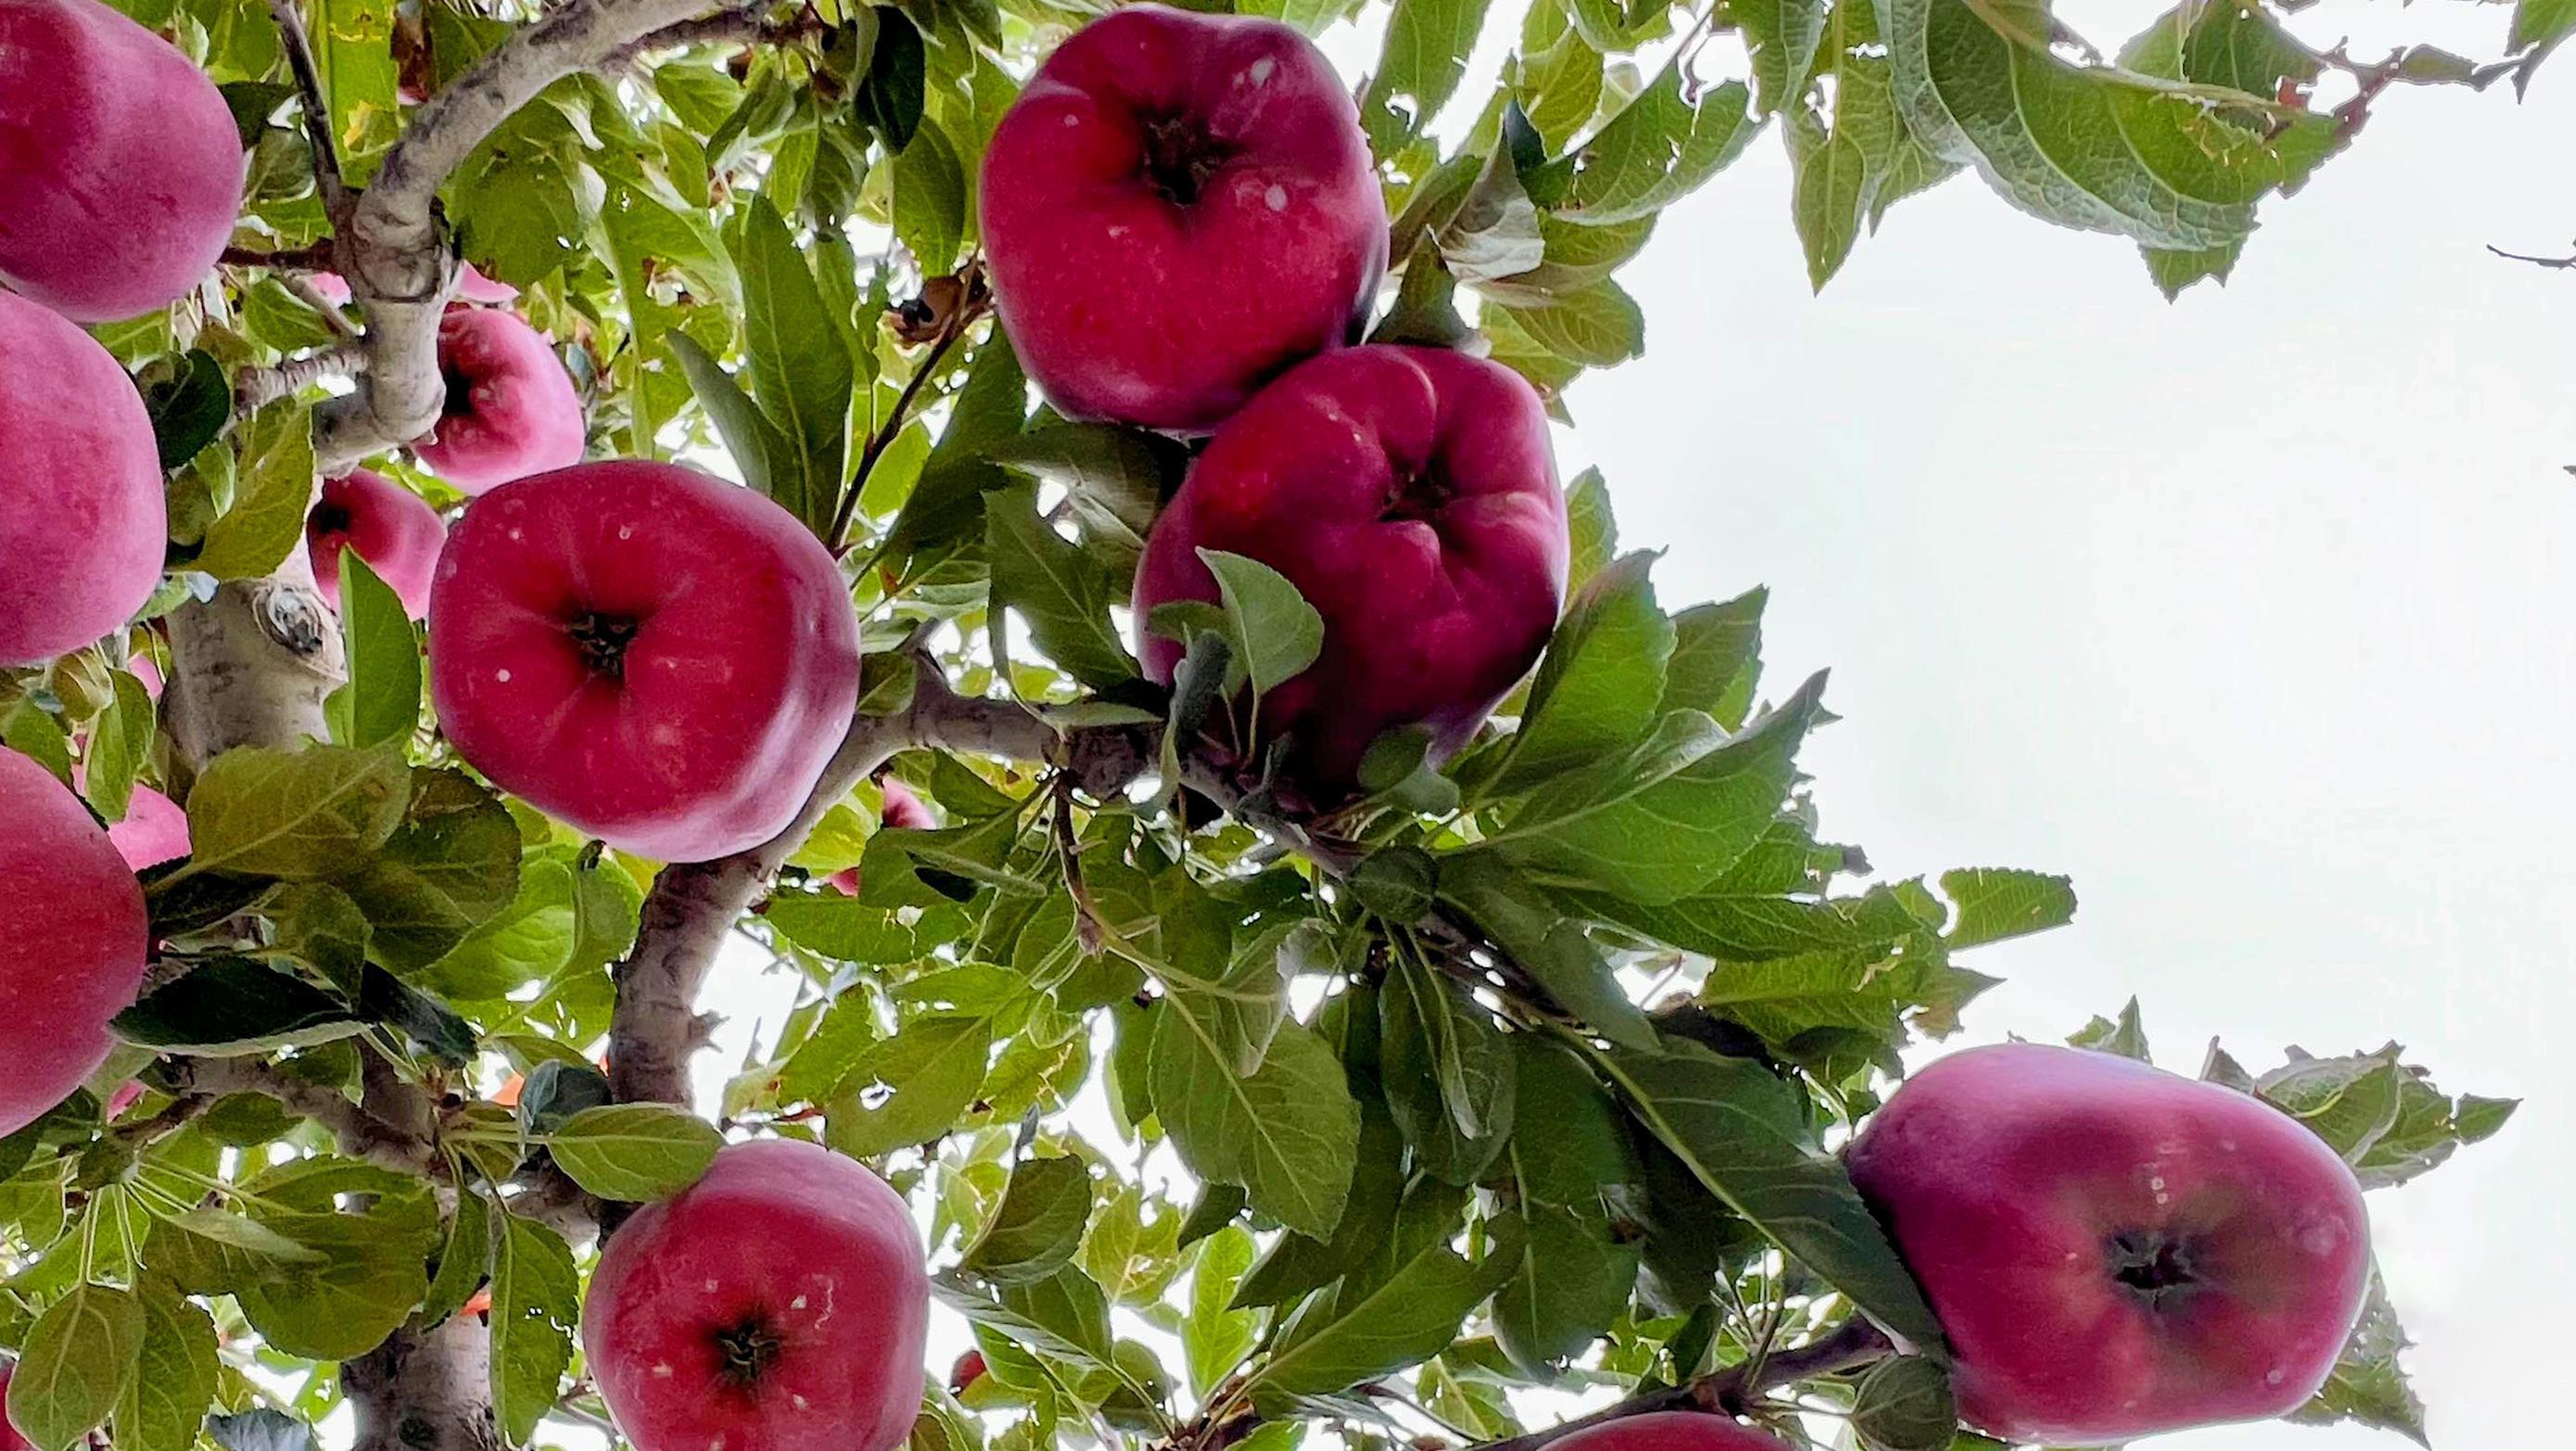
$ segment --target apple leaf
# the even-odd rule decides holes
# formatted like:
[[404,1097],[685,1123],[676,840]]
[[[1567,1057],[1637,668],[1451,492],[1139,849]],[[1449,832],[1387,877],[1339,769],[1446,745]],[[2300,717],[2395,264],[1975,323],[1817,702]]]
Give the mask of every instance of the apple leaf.
[[303,881],[344,875],[382,849],[402,823],[411,792],[410,770],[399,751],[389,746],[367,749],[311,746],[294,752],[240,746],[213,759],[200,775],[186,803],[193,852],[184,870],[164,881],[209,872]]
[[312,501],[316,468],[309,407],[291,398],[262,409],[242,425],[239,461],[232,505],[207,528],[204,542],[191,567],[220,580],[258,577],[272,572],[303,539],[305,515]]
[[2293,1423],[2319,1425],[2349,1422],[2399,1433],[2421,1446],[2429,1445],[2424,1423],[2424,1410],[2400,1363],[2401,1354],[2410,1344],[2398,1322],[2376,1271],[2359,1321],[2321,1391],[2311,1401],[2285,1418]]
[[772,424],[796,444],[797,471],[768,479],[770,497],[821,537],[835,514],[841,489],[854,373],[849,353],[814,281],[811,268],[775,207],[764,195],[753,194],[744,215],[734,258],[744,288],[744,358],[751,395]]
[[137,772],[147,763],[156,728],[155,705],[139,679],[125,670],[110,672],[111,702],[96,718],[83,759],[86,799],[111,824],[126,816]]
[[138,1372],[150,1321],[142,1302],[131,1292],[101,1284],[81,1283],[44,1311],[27,1333],[20,1359],[7,1385],[6,1420],[44,1451],[70,1447],[108,1420]]
[[1731,81],[1698,95],[1680,57],[1676,57],[1614,118],[1573,154],[1574,167],[1553,207],[1557,216],[1582,225],[1610,225],[1652,216],[1686,196],[1740,156],[1762,125],[1749,116],[1750,92],[1742,82]]
[[[270,1170],[242,1185],[260,1223],[323,1257],[318,1263],[260,1264],[257,1275],[230,1286],[249,1324],[279,1353],[321,1360],[347,1360],[371,1350],[408,1318],[428,1292],[427,1262],[439,1239],[437,1207],[425,1181],[366,1163],[330,1158],[299,1159]],[[344,1200],[366,1206],[358,1212],[339,1212],[335,1206]]]
[[961,1261],[961,1267],[994,1284],[1020,1284],[1046,1279],[1070,1262],[1080,1246],[1093,1209],[1090,1173],[1081,1158],[1067,1157],[1024,1159],[1013,1170],[1001,1204]]
[[1200,1178],[1243,1186],[1255,1208],[1316,1239],[1330,1239],[1345,1209],[1359,1132],[1359,1112],[1346,1084],[1343,1066],[1313,1033],[1293,1023],[1281,1025],[1258,1072],[1239,1074],[1227,1050],[1186,1013],[1163,1010],[1152,1047],[1152,1101],[1183,1159]]
[[190,1451],[218,1391],[218,1350],[216,1325],[204,1309],[183,1297],[164,1279],[146,1279],[134,1292],[145,1318],[135,1375],[122,1392],[115,1413],[115,1442],[121,1451]]
[[1949,1373],[1943,1366],[1920,1356],[1909,1355],[1886,1358],[1871,1366],[1860,1378],[1852,1414],[1853,1428],[1866,1451],[1952,1451],[1958,1428],[1958,1416]]
[[407,740],[419,725],[422,676],[420,644],[400,598],[354,550],[343,545],[340,566],[341,617],[349,675],[349,726],[345,745],[362,748]]
[[1568,1050],[1536,1035],[1518,1034],[1510,1040],[1519,1063],[1517,1128],[1510,1142],[1508,1160],[1527,1230],[1523,1261],[1495,1298],[1496,1336],[1507,1355],[1527,1373],[1545,1378],[1605,1333],[1627,1304],[1639,1271],[1641,1251],[1614,1231],[1608,1205],[1635,1178],[1636,1166],[1615,1104],[1583,1064]]
[[218,957],[151,992],[117,1015],[110,1026],[122,1040],[159,1050],[213,1056],[256,1056],[288,1047],[308,1047],[354,1035],[365,1030],[368,1023],[346,1003],[294,976],[247,957]]
[[218,360],[200,348],[178,358],[171,376],[146,387],[142,394],[154,431],[159,458],[165,473],[183,466],[219,437],[232,412],[232,389]]
[[1202,547],[1196,551],[1217,583],[1232,639],[1241,651],[1240,661],[1257,696],[1266,694],[1308,669],[1320,655],[1326,633],[1323,618],[1287,577],[1257,559]]
[[1240,1285],[1253,1264],[1256,1246],[1248,1232],[1231,1224],[1204,1239],[1193,1268],[1187,1314],[1180,1327],[1183,1356],[1192,1394],[1203,1398],[1219,1382],[1236,1369],[1259,1341],[1260,1317],[1257,1311],[1232,1308]]
[[1667,663],[1675,644],[1675,628],[1658,607],[1648,572],[1657,555],[1640,551],[1622,557],[1594,576],[1572,600],[1542,659],[1518,730],[1505,748],[1508,761],[1493,784],[1498,792],[1520,790],[1563,770],[1626,749],[1644,736],[1658,716]]
[[[1447,1236],[1400,1232],[1390,1244],[1384,1274],[1348,1277],[1330,1300],[1312,1307],[1289,1324],[1279,1348],[1250,1375],[1243,1388],[1266,1414],[1282,1413],[1299,1398],[1330,1395],[1426,1360],[1449,1346],[1466,1314],[1494,1293],[1521,1262],[1522,1229],[1515,1218],[1490,1221],[1481,1259],[1470,1262],[1450,1247]],[[1417,1217],[1417,1223],[1442,1224],[1452,1216],[1435,1212]],[[1439,1210],[1451,1206],[1435,1197],[1425,1202]]]
[[569,1245],[550,1228],[506,1211],[499,1214],[494,1254],[490,1376],[495,1416],[505,1439],[512,1445],[528,1445],[540,1422],[556,1403],[561,1379],[571,1363],[580,1305],[580,1281]]
[[546,1140],[557,1164],[582,1187],[610,1201],[641,1202],[676,1195],[704,1174],[724,1144],[715,1126],[679,1107],[650,1103],[606,1104],[582,1111],[553,1130]]
[[396,972],[414,972],[447,954],[466,934],[516,901],[523,871],[521,840],[517,822],[491,791],[453,767],[419,767],[412,769],[410,799],[401,824],[378,853],[345,866],[333,881],[361,907],[370,925],[369,952]]
[[1722,1057],[1694,1042],[1669,1037],[1654,1051],[1614,1049],[1600,1059],[1631,1113],[1709,1191],[1887,1328],[1926,1350],[1942,1345],[1941,1330],[1913,1280],[1839,1163],[1815,1142],[1802,1093],[1756,1061]]
[[804,461],[798,443],[782,427],[771,421],[714,356],[686,333],[672,332],[665,342],[749,487],[771,498],[794,498],[805,488]]
[[1136,678],[1138,670],[1109,614],[1123,588],[1094,551],[1061,536],[1038,509],[1035,484],[998,491],[986,500],[986,551],[991,573],[993,609],[1014,609],[1027,624],[1031,639],[1045,656],[1083,684],[1106,691]]
[[935,1013],[911,1020],[894,1036],[872,1045],[842,1078],[827,1108],[827,1142],[836,1150],[862,1159],[945,1134],[975,1099],[987,1076],[993,1031],[990,1020],[975,1014]]
[[491,1203],[481,1192],[469,1189],[459,1191],[430,1284],[418,1315],[421,1326],[433,1329],[459,1313],[488,1276],[493,1263],[494,1242]]
[[2097,1016],[2067,1040],[2073,1047],[2110,1053],[2144,1062],[2152,1062],[2148,1041],[2143,1030],[2138,1001],[2133,997],[2124,1006],[2116,1022]]
[[1516,1103],[1516,1060],[1510,1044],[1483,1008],[1414,955],[1404,953],[1389,973],[1381,997],[1381,1046],[1387,1102],[1424,1171],[1461,1186],[1478,1182],[1511,1135]]

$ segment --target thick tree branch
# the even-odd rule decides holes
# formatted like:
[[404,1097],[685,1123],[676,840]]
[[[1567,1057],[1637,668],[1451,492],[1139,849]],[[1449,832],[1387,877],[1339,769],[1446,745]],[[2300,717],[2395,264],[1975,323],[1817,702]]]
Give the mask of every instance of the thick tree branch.
[[1730,1416],[1740,1413],[1766,1390],[1867,1365],[1894,1353],[1888,1337],[1863,1318],[1857,1316],[1817,1341],[1713,1372],[1682,1386],[1648,1392],[1567,1424],[1481,1445],[1476,1451],[1537,1451],[1569,1435],[1631,1417],[1664,1412],[1695,1412]]
[[251,1092],[270,1098],[290,1112],[320,1124],[332,1133],[343,1153],[410,1174],[429,1174],[437,1161],[429,1143],[386,1121],[331,1087],[291,1075],[255,1057],[218,1058],[171,1058],[164,1067],[176,1091],[215,1097]]

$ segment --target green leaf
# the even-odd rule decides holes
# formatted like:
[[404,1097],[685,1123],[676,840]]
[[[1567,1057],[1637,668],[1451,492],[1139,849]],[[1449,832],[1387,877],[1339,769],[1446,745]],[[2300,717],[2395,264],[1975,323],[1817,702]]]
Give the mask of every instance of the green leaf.
[[795,499],[808,489],[806,459],[796,439],[778,424],[774,424],[718,361],[687,334],[674,331],[664,340],[750,488],[768,497]]
[[1392,96],[1409,97],[1414,104],[1403,118],[1405,135],[1420,134],[1456,92],[1483,24],[1491,0],[1397,0],[1388,21],[1379,64],[1368,91],[1371,99],[1382,106]]
[[151,1320],[143,1304],[129,1291],[83,1282],[51,1306],[34,1322],[7,1387],[6,1419],[41,1451],[65,1451],[107,1421],[137,1374]]
[[869,58],[866,76],[853,102],[853,116],[876,131],[890,152],[901,153],[907,148],[921,122],[926,94],[926,52],[921,33],[901,10],[888,6],[876,9],[876,41]]
[[912,1020],[898,1034],[871,1046],[843,1079],[828,1107],[828,1143],[836,1150],[861,1159],[899,1147],[925,1142],[949,1131],[974,1100],[985,1081],[993,1034],[989,1019],[968,1014],[933,1014]]
[[1592,577],[1608,566],[1617,552],[1617,527],[1605,479],[1598,468],[1587,468],[1566,486],[1571,548],[1568,588],[1572,591],[1581,591]]
[[1791,103],[1795,89],[1805,81],[1824,32],[1827,9],[1826,0],[1736,0],[1728,8],[1752,54],[1757,114],[1767,116]]
[[582,1187],[608,1200],[635,1202],[664,1198],[682,1191],[704,1174],[724,1144],[716,1127],[681,1108],[661,1104],[633,1103],[601,1106],[578,1113],[549,1134],[548,1144],[558,1165]]
[[2551,47],[2576,34],[2576,0],[2518,0],[2510,33],[2509,50],[2516,53],[2537,47]]
[[1521,1034],[1511,1039],[1518,1061],[1519,1118],[1508,1156],[1527,1231],[1524,1259],[1495,1298],[1496,1337],[1513,1362],[1532,1375],[1547,1376],[1603,1335],[1626,1306],[1639,1272],[1640,1251],[1613,1231],[1609,1199],[1634,1177],[1635,1169],[1616,1106],[1577,1057],[1537,1035]]
[[115,1444],[123,1451],[191,1451],[218,1389],[217,1331],[209,1314],[156,1277],[143,1282],[135,1293],[144,1313],[144,1331],[138,1355],[138,1372],[126,1386],[115,1411]]
[[1793,758],[1809,727],[1822,716],[1820,674],[1772,712],[1730,737],[1703,713],[1685,711],[1666,715],[1636,748],[1552,779],[1527,798],[1500,831],[1467,849],[1467,855],[1491,851],[1563,885],[1608,893],[1649,906],[1679,900],[1715,879],[1756,844],[1779,814],[1795,775]]
[[86,797],[109,822],[121,820],[127,812],[136,775],[148,759],[156,724],[155,704],[139,679],[123,669],[109,675],[113,698],[95,720],[84,757]]
[[529,1444],[541,1420],[554,1408],[562,1378],[571,1363],[580,1299],[580,1282],[570,1247],[555,1231],[534,1221],[503,1212],[495,1248],[491,1321],[491,1386],[495,1414],[505,1439],[513,1445]]
[[1758,587],[1731,601],[1694,606],[1673,617],[1676,640],[1666,671],[1661,710],[1695,709],[1705,711],[1729,729],[1740,729],[1752,704],[1760,673],[1761,620],[1768,592]]
[[966,174],[956,143],[935,117],[923,114],[911,142],[898,153],[893,166],[893,231],[906,248],[912,252],[925,278],[946,275],[956,263],[964,235],[967,200]]
[[2336,142],[2331,119],[2303,112],[2287,118],[2265,98],[2106,67],[2081,67],[2059,59],[2015,11],[2003,22],[1963,0],[1886,0],[1884,20],[1898,106],[1912,132],[1942,159],[1970,163],[2013,205],[2062,226],[2116,233],[2157,248],[2203,249],[2227,246],[2253,230],[2255,201],[2267,192],[2297,184]]
[[[247,1320],[273,1348],[284,1354],[317,1360],[347,1360],[371,1350],[413,1313],[428,1288],[427,1262],[439,1238],[438,1211],[426,1181],[364,1163],[316,1157],[297,1160],[265,1172],[241,1187],[258,1198],[257,1216],[263,1224],[324,1257],[318,1263],[283,1265],[232,1288]],[[336,1212],[333,1206],[344,1197],[365,1207],[361,1212]]]
[[152,422],[160,464],[165,472],[180,468],[218,438],[233,409],[233,391],[218,360],[200,348],[181,357],[172,376],[142,390],[147,411]]
[[836,896],[773,896],[764,912],[764,919],[791,942],[832,960],[864,965],[888,965],[916,961],[925,955],[928,946],[891,910],[855,899]]
[[[1361,1127],[1352,1185],[1345,1209],[1328,1242],[1292,1230],[1284,1232],[1236,1287],[1231,1304],[1239,1308],[1283,1304],[1362,1269],[1383,1254],[1390,1241],[1405,1194],[1408,1177],[1404,1138],[1384,1103],[1374,1096],[1360,1099]],[[1356,995],[1352,1012],[1367,1011],[1368,996]]]
[[1258,1072],[1243,1076],[1220,1046],[1201,1035],[1187,1015],[1165,1008],[1153,1047],[1151,1080],[1154,1106],[1186,1163],[1202,1179],[1242,1186],[1255,1208],[1316,1239],[1330,1239],[1345,1209],[1359,1134],[1359,1110],[1350,1095],[1342,1065],[1313,1033],[1293,1023],[1281,1025]]
[[2077,903],[2069,878],[2018,869],[1955,869],[1940,877],[1941,892],[1954,906],[1956,914],[1945,940],[1955,950],[2056,928],[2072,920]]
[[1080,682],[1095,689],[1108,689],[1135,679],[1139,673],[1109,612],[1124,590],[1097,553],[1059,535],[1038,509],[1035,484],[999,491],[986,500],[986,549],[991,572],[993,607],[1014,609],[1027,624],[1036,648]]
[[2325,1384],[2314,1399],[2284,1418],[2295,1424],[2321,1425],[2351,1422],[2372,1428],[2397,1432],[2421,1446],[2429,1445],[2424,1424],[2424,1407],[2413,1390],[2400,1363],[2401,1352],[2410,1345],[2387,1299],[2383,1282],[2374,1271],[2370,1293],[2358,1323]]
[[1630,746],[1644,736],[1658,716],[1667,660],[1674,650],[1675,630],[1658,607],[1648,572],[1657,556],[1641,552],[1626,555],[1593,577],[1572,600],[1542,660],[1497,790],[1506,792]]
[[1677,57],[1625,108],[1575,153],[1578,164],[1555,208],[1564,220],[1589,225],[1609,225],[1651,216],[1691,193],[1738,157],[1761,127],[1746,114],[1751,94],[1742,82],[1729,82],[1706,92],[1693,104],[1690,79]]
[[1853,1427],[1866,1451],[1951,1451],[1958,1428],[1958,1414],[1947,1369],[1918,1355],[1885,1358],[1870,1367],[1860,1380],[1852,1415]]
[[961,1267],[997,1284],[1021,1284],[1049,1278],[1071,1261],[1080,1246],[1092,1211],[1092,1188],[1088,1168],[1079,1157],[1025,1159],[1014,1168],[1001,1205],[961,1261]]
[[1324,637],[1323,617],[1285,576],[1254,558],[1203,548],[1196,551],[1216,580],[1233,637],[1256,695],[1265,695],[1311,666],[1321,653]]
[[1932,1354],[1942,1343],[1940,1326],[1840,1164],[1818,1145],[1808,1124],[1805,1095],[1755,1061],[1722,1057],[1691,1041],[1667,1038],[1658,1051],[1613,1050],[1602,1059],[1630,1111],[1700,1184],[1892,1332]]
[[347,873],[384,847],[402,821],[411,793],[410,771],[398,749],[310,746],[293,752],[253,747],[237,747],[214,758],[200,775],[186,803],[193,854],[179,876],[208,872],[314,881]]
[[1473,284],[1515,276],[1540,266],[1545,259],[1545,242],[1541,234],[1537,208],[1520,180],[1511,148],[1497,139],[1474,182],[1450,217],[1430,233],[1447,271],[1458,281]]
[[997,1330],[1010,1340],[1046,1356],[1116,1373],[1107,1299],[1100,1287],[1077,1269],[1066,1267],[1043,1281],[1005,1288],[996,1296],[988,1296],[946,1273],[932,1278],[933,1295],[977,1325]]
[[1510,314],[1527,336],[1556,356],[1588,367],[1611,367],[1643,353],[1646,329],[1643,314],[1635,300],[1615,283],[1606,280],[1579,291],[1559,294],[1534,304],[1509,308]]
[[1580,35],[1568,29],[1543,48],[1531,51],[1526,41],[1513,70],[1513,94],[1550,150],[1562,150],[1595,114],[1603,89],[1604,57]]
[[459,1192],[430,1284],[418,1316],[423,1327],[434,1328],[456,1315],[482,1285],[493,1264],[492,1206],[481,1192],[470,1189]]
[[2142,246],[2140,250],[2152,280],[2168,301],[2175,300],[2185,290],[2202,281],[2215,281],[2224,286],[2242,254],[2242,240],[2211,248],[2195,249],[2164,249]]
[[1512,1133],[1516,1106],[1516,1060],[1510,1043],[1473,999],[1444,981],[1434,970],[1409,954],[1401,956],[1389,974],[1381,998],[1384,1081],[1388,1105],[1424,1171],[1461,1186],[1478,1183]]
[[1790,112],[1785,134],[1794,173],[1792,209],[1796,230],[1803,245],[1811,288],[1819,292],[1843,265],[1859,236],[1870,191],[1869,158],[1860,142],[1840,127],[1829,136],[1813,111],[1800,106]]
[[292,399],[272,404],[253,415],[241,429],[239,462],[233,506],[208,527],[202,548],[190,567],[220,580],[259,577],[273,571],[302,540],[304,519],[312,498],[316,476],[309,407]]
[[1443,859],[1440,883],[1443,898],[1457,906],[1561,1005],[1603,1037],[1627,1047],[1651,1048],[1656,1042],[1652,1026],[1621,985],[1608,962],[1587,936],[1581,923],[1564,917],[1526,876],[1498,857],[1484,854],[1456,854]]
[[2086,1026],[2067,1040],[2073,1047],[2109,1053],[2143,1062],[2151,1062],[2148,1040],[2143,1031],[2138,1002],[2133,996],[2123,1008],[2116,1022],[2096,1016]]
[[548,980],[568,963],[577,935],[573,869],[563,861],[542,859],[526,864],[519,877],[518,890],[506,908],[488,917],[430,966],[421,979],[442,994],[461,1002],[496,1002],[508,998],[531,983]]
[[516,900],[521,879],[521,843],[517,825],[497,797],[458,769],[421,767],[410,771],[410,800],[402,822],[380,852],[359,862],[342,864],[355,870],[334,880],[363,910],[371,928],[369,952],[396,972],[412,972],[441,958],[473,929]]
[[804,257],[775,207],[764,196],[752,196],[740,232],[735,260],[744,288],[745,369],[752,395],[771,422],[797,444],[801,470],[787,479],[770,478],[770,496],[820,536],[828,529],[838,504],[854,375],[852,361]]
[[1297,1397],[1331,1395],[1424,1360],[1447,1348],[1467,1314],[1495,1291],[1521,1262],[1521,1232],[1516,1220],[1492,1221],[1483,1258],[1471,1263],[1450,1248],[1446,1236],[1428,1237],[1382,1279],[1362,1292],[1337,1295],[1324,1310],[1299,1317],[1286,1343],[1255,1371],[1244,1387],[1266,1414],[1282,1414]]
[[1248,1232],[1230,1225],[1205,1239],[1193,1271],[1187,1313],[1179,1332],[1191,1391],[1201,1398],[1240,1365],[1258,1342],[1260,1317],[1257,1311],[1230,1309],[1237,1290],[1254,1261],[1255,1244]]
[[122,1040],[166,1052],[219,1056],[266,1054],[287,1047],[308,1047],[358,1034],[368,1025],[349,1005],[297,978],[249,958],[227,957],[211,961],[150,993],[115,1017],[110,1026]]
[[407,741],[419,723],[422,674],[419,642],[400,598],[354,550],[343,546],[340,577],[341,615],[351,696],[349,745],[360,748]]

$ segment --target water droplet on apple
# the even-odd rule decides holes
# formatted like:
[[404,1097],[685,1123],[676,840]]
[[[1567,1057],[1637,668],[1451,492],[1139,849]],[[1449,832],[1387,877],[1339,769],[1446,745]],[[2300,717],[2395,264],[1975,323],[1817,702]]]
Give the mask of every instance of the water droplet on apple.
[[1265,85],[1276,69],[1276,60],[1271,57],[1262,57],[1254,62],[1249,69],[1249,76],[1255,86]]
[[1288,195],[1283,185],[1273,184],[1268,189],[1265,195],[1265,201],[1270,210],[1277,212],[1284,211],[1288,204]]

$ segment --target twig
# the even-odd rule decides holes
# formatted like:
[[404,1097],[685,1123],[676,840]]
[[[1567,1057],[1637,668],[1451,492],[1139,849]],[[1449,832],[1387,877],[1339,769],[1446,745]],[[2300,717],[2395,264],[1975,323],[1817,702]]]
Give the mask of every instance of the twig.
[[764,20],[760,13],[765,7],[756,0],[739,8],[667,26],[616,50],[602,64],[602,69],[615,69],[630,65],[647,53],[729,43],[785,45],[822,37],[828,30],[819,13],[809,6],[791,18],[775,21]]
[[224,265],[258,267],[276,271],[327,271],[333,268],[333,245],[328,239],[301,247],[273,250],[229,246],[224,249],[219,260]]
[[2522,262],[2553,270],[2576,270],[2576,255],[2553,257],[2521,254],[2504,250],[2489,244],[2486,250],[2501,258]]
[[[900,434],[922,390],[935,379],[948,352],[983,310],[968,300],[958,306],[898,396],[888,416],[864,446],[850,484],[824,537],[837,555],[845,550],[862,491],[873,469]],[[967,295],[972,299],[971,279]]]
[[251,412],[300,391],[303,387],[327,377],[352,376],[364,370],[368,360],[366,352],[354,340],[281,363],[277,367],[246,370],[235,382],[235,401],[240,412]]
[[344,219],[349,195],[340,166],[331,125],[331,113],[304,18],[297,0],[269,0],[268,9],[280,32],[286,55],[300,94],[305,129],[312,152],[312,163],[323,208],[336,225]]
[[212,1098],[252,1092],[271,1098],[290,1112],[321,1124],[337,1138],[342,1152],[409,1174],[434,1174],[442,1169],[429,1144],[396,1125],[386,1122],[333,1088],[289,1074],[259,1059],[247,1057],[203,1058],[174,1057],[167,1061],[168,1076],[181,1093]]

